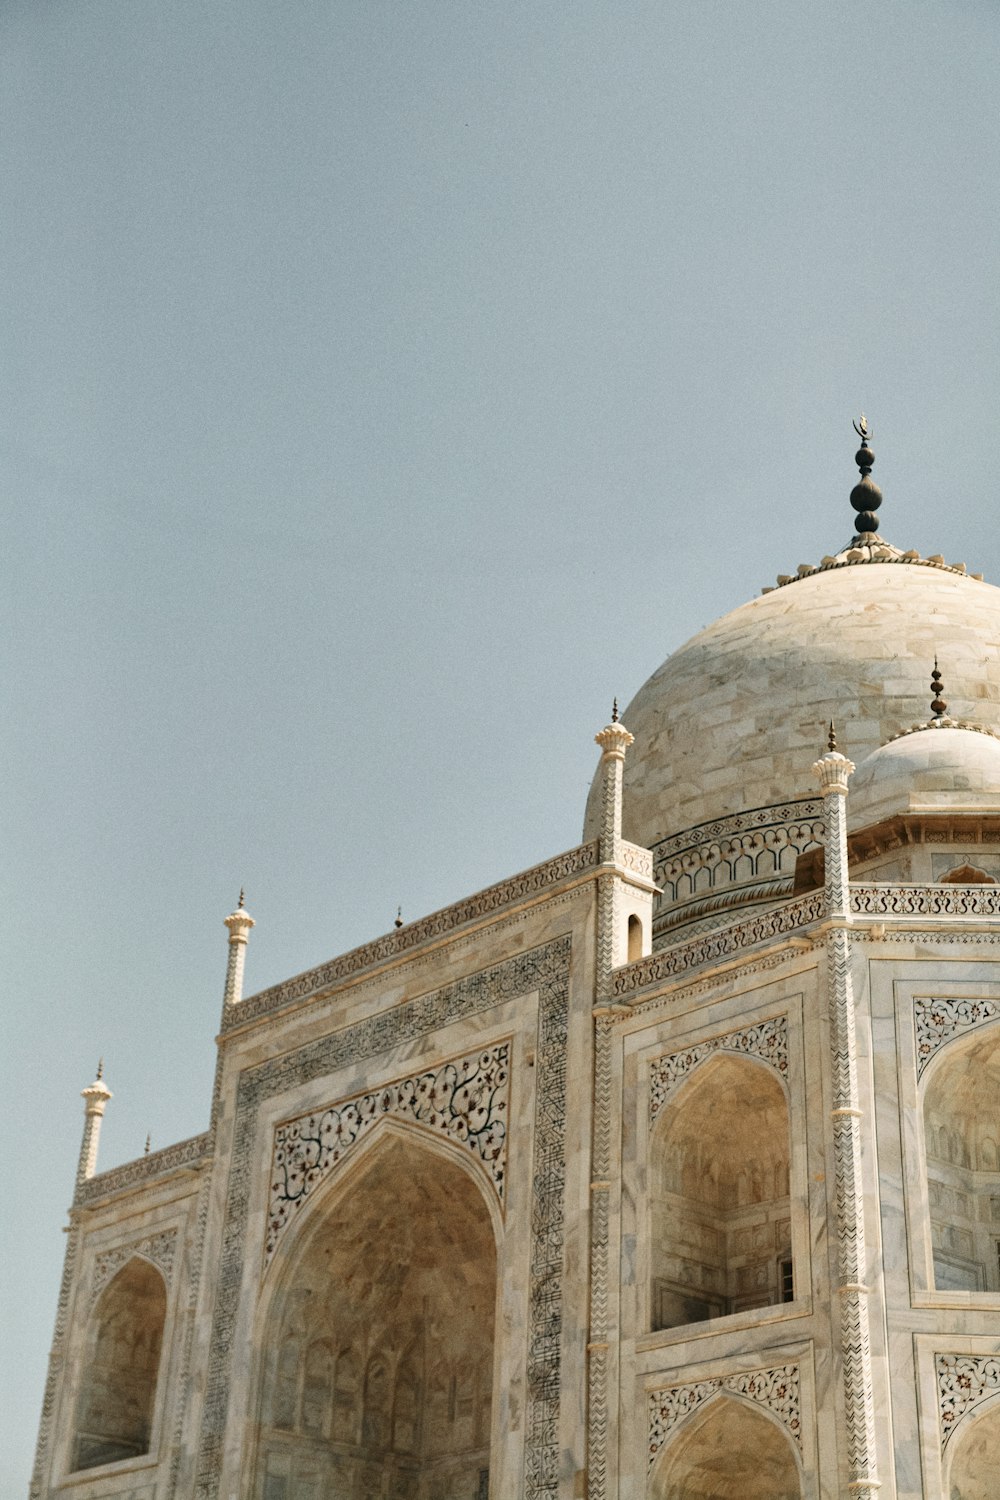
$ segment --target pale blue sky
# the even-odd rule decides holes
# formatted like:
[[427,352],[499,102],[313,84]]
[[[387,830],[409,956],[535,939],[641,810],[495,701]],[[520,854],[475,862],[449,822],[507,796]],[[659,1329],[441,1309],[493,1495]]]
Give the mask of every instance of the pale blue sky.
[[986,0],[805,3],[801,0],[406,4],[175,0],[5,0],[0,9],[2,165],[3,533],[7,543],[4,897],[11,1124],[0,1495],[23,1495],[33,1449],[82,1118],[80,1094],[102,1052],[112,1090],[100,1164],[111,1165],[206,1127],[229,912],[242,882],[255,919],[246,974],[252,991],[389,929],[398,904],[413,918],[577,842],[599,726],[680,641],[784,572],[841,546],[851,534],[852,418],[863,407],[872,420],[886,536],[1000,577],[997,525],[999,10]]

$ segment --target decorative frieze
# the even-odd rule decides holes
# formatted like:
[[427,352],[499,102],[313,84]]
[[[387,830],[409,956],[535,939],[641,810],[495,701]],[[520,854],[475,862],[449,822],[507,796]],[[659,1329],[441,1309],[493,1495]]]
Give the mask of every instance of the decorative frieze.
[[696,1066],[712,1053],[726,1051],[757,1056],[774,1068],[783,1078],[787,1078],[788,1068],[787,1019],[780,1015],[760,1023],[699,1042],[686,1049],[653,1059],[650,1069],[650,1095],[649,1104],[650,1126],[654,1124],[669,1096]]
[[147,1154],[123,1165],[92,1177],[78,1187],[74,1201],[75,1205],[83,1205],[107,1195],[136,1187],[180,1169],[199,1167],[210,1160],[213,1142],[212,1132],[206,1132],[159,1151]]
[[95,1258],[90,1292],[92,1302],[96,1300],[110,1280],[135,1255],[141,1256],[152,1262],[161,1270],[168,1286],[172,1280],[177,1239],[177,1229],[169,1229],[142,1239],[115,1246],[98,1253]]
[[939,1048],[958,1034],[971,1030],[1000,1018],[1000,1003],[989,999],[967,998],[941,998],[917,997],[914,1002],[914,1015],[918,1077],[921,1075]]
[[852,883],[849,889],[851,914],[862,916],[928,916],[1000,918],[1000,886],[980,885],[858,884]]
[[965,1414],[987,1399],[1000,1393],[1000,1356],[983,1356],[951,1353],[935,1355],[940,1426],[944,1446]]
[[429,940],[450,934],[469,922],[498,913],[524,899],[550,889],[565,880],[594,869],[599,861],[599,843],[595,840],[579,846],[422,919],[406,925],[289,980],[250,996],[224,1013],[220,1027],[223,1033],[293,1002],[310,997],[373,966],[400,958]]
[[657,951],[634,963],[617,969],[613,977],[613,996],[618,1000],[661,982],[684,975],[710,964],[719,963],[747,949],[782,937],[821,920],[825,912],[823,892],[816,892],[798,900],[787,902],[742,922],[719,929],[692,942]]
[[799,1368],[795,1363],[712,1378],[653,1391],[649,1397],[648,1463],[651,1467],[669,1435],[678,1424],[716,1394],[725,1391],[748,1399],[766,1408],[786,1427],[800,1452],[802,1445],[802,1425],[799,1391]]
[[412,1121],[468,1150],[483,1164],[501,1203],[504,1193],[510,1054],[510,1043],[506,1041],[478,1053],[330,1105],[279,1125],[274,1132],[264,1267],[269,1263],[287,1226],[309,1196],[375,1124],[387,1117]]

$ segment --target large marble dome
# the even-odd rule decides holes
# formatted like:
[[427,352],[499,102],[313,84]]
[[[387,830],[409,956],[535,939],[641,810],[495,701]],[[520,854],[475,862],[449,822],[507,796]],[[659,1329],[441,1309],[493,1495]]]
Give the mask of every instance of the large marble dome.
[[[826,727],[834,719],[840,747],[857,764],[902,730],[928,719],[930,671],[939,655],[952,716],[1000,729],[1000,589],[938,559],[923,559],[872,537],[792,577],[716,621],[674,652],[640,689],[621,717],[635,738],[625,763],[623,832],[629,840],[653,849],[657,880],[664,888],[657,925],[660,935],[728,908],[789,894],[797,855],[814,845],[822,826],[811,766],[824,747]],[[584,836],[595,837],[598,811],[595,782],[588,804]]]

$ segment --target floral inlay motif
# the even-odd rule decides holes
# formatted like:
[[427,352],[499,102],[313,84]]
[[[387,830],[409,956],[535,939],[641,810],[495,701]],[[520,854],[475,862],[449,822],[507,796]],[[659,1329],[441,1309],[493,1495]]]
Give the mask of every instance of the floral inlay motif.
[[936,998],[918,997],[914,1003],[917,1052],[917,1069],[919,1077],[940,1047],[958,1033],[975,1028],[1000,1017],[1000,1003],[987,999],[961,998]]
[[649,1424],[648,1461],[651,1466],[671,1431],[681,1421],[719,1391],[727,1391],[747,1398],[767,1408],[784,1424],[801,1452],[801,1417],[799,1397],[799,1367],[793,1363],[774,1368],[756,1370],[722,1377],[713,1377],[700,1381],[651,1392],[649,1398]]
[[96,1254],[91,1289],[91,1301],[95,1300],[114,1275],[135,1255],[141,1256],[156,1264],[163,1273],[168,1285],[172,1276],[177,1236],[176,1228],[132,1242],[114,1247]]
[[413,1120],[467,1148],[484,1164],[501,1202],[504,1196],[510,1045],[506,1041],[469,1057],[449,1062],[432,1071],[417,1074],[281,1124],[275,1129],[264,1265],[270,1262],[284,1229],[311,1192],[378,1121],[390,1117]]
[[988,1398],[1000,1394],[1000,1356],[980,1356],[956,1354],[939,1354],[934,1358],[937,1376],[942,1443],[946,1442],[966,1412]]
[[652,1062],[650,1072],[650,1125],[654,1123],[670,1094],[696,1065],[716,1051],[729,1051],[758,1056],[777,1070],[782,1077],[787,1077],[788,1065],[787,1021],[784,1016],[772,1018],[756,1025],[702,1041],[683,1051],[659,1057]]

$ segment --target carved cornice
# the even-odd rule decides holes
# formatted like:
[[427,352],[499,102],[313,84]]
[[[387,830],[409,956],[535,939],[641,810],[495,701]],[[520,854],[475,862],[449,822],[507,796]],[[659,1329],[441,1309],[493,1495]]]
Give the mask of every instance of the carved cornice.
[[750,948],[779,939],[822,919],[826,913],[823,893],[814,893],[804,898],[786,903],[742,922],[705,935],[691,942],[660,950],[634,963],[618,969],[613,976],[613,998],[627,998],[648,987],[724,961]]
[[92,1177],[79,1186],[74,1199],[74,1207],[85,1206],[109,1195],[138,1188],[181,1169],[199,1167],[211,1158],[213,1141],[211,1132],[206,1132]]
[[595,869],[599,861],[599,845],[597,840],[588,842],[465,899],[396,930],[277,985],[250,996],[225,1011],[220,1028],[223,1034],[291,1003],[312,997],[370,968],[403,959],[426,942],[451,934],[469,923],[501,913],[517,903],[556,887],[562,882]]

